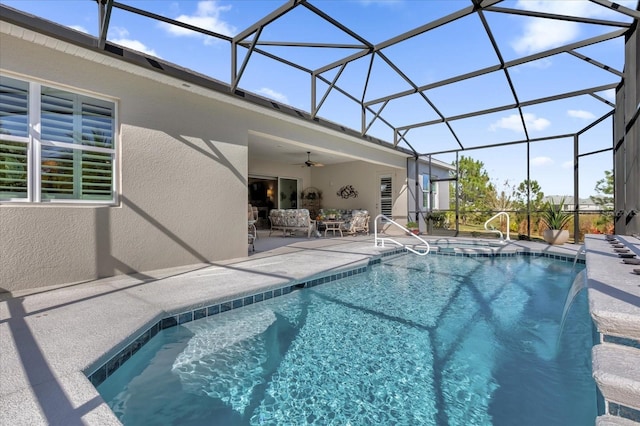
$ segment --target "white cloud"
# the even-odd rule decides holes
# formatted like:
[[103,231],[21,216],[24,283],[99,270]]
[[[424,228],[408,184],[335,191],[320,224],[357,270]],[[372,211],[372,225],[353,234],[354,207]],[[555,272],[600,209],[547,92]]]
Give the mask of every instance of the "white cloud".
[[[490,130],[495,131],[499,129],[505,129],[517,132],[523,132],[522,121],[519,114],[513,114],[509,116],[501,118],[496,122],[490,125]],[[529,131],[536,131],[543,130],[551,124],[547,119],[540,117],[540,118],[531,113],[526,113],[522,115]]]
[[587,120],[596,118],[594,114],[588,111],[580,110],[568,110],[567,113],[570,117],[578,118]]
[[539,156],[541,157],[535,157],[531,159],[531,165],[534,166],[545,166],[554,164],[554,162],[551,158],[543,156]]
[[[178,21],[224,35],[231,36],[236,33],[236,28],[220,18],[221,13],[231,10],[231,5],[225,6],[219,6],[217,0],[198,1],[196,12],[192,15],[182,14],[174,19]],[[177,26],[165,23],[159,24],[171,34],[177,36],[187,36],[204,38],[206,44],[215,41],[211,37]]]
[[125,39],[111,39],[112,42],[127,48],[138,51],[147,55],[156,57],[160,57],[154,50],[149,48],[141,42],[137,40]]
[[577,37],[579,33],[579,29],[578,24],[574,22],[558,21],[552,21],[530,20],[525,24],[523,34],[510,44],[517,53],[523,55],[538,52],[563,45]]
[[[619,18],[624,16],[620,13],[614,11],[607,7],[601,6],[589,1],[567,0],[518,0],[516,7],[527,10],[574,16],[583,17],[590,17],[599,18],[615,16]],[[635,9],[636,0],[619,0],[615,2],[631,9]]]
[[70,28],[80,32],[87,33],[88,35],[89,31],[87,29],[79,25],[73,25],[68,27]]
[[522,122],[519,115],[514,114],[507,117],[503,117],[496,122],[490,125],[490,130],[495,131],[499,129],[507,129],[519,132],[523,131]]
[[613,102],[615,102],[615,89],[609,89],[602,92],[601,92],[604,96],[606,98]]
[[256,92],[284,104],[289,104],[287,96],[278,92],[275,91],[269,88],[261,88]]
[[529,67],[530,67],[538,69],[546,69],[551,67],[553,63],[551,59],[549,58],[542,58],[537,60],[528,62],[523,65]]
[[549,120],[541,117],[539,118],[534,115],[536,114],[529,113],[525,113],[524,116],[525,122],[529,130],[541,131],[548,127],[551,124]]
[[110,30],[115,34],[116,38],[109,38],[110,41],[117,44],[127,48],[141,52],[148,55],[156,57],[160,57],[154,50],[148,47],[143,43],[137,40],[131,39],[129,37],[129,32],[125,28],[119,27],[114,27]]
[[[580,23],[538,18],[528,18],[524,26],[522,34],[510,43],[518,54],[529,54],[560,46],[578,38],[580,27]],[[516,7],[527,10],[582,17],[605,18],[610,18],[615,15],[619,18],[624,16],[607,8],[588,1],[564,0],[518,0]],[[634,1],[624,0],[618,2],[635,10]]]

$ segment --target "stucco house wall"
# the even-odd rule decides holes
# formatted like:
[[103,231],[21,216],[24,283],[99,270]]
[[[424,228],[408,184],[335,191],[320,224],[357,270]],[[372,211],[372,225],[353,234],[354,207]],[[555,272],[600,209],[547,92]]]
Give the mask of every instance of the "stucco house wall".
[[[323,194],[322,204],[323,208],[346,209],[346,210],[365,209],[370,212],[372,221],[381,212],[379,204],[380,184],[380,176],[392,176],[393,220],[398,219],[406,221],[407,207],[406,188],[406,170],[398,167],[386,167],[379,165],[374,165],[360,161],[337,164],[330,167],[316,168],[312,169],[312,176],[313,186],[321,190]],[[345,199],[336,194],[343,186],[351,185],[357,192],[359,196]]]
[[[399,176],[398,185],[407,176],[403,169],[406,159],[395,151],[374,146],[350,136],[203,88],[185,84],[165,75],[154,75],[149,71],[50,37],[2,23],[0,30],[2,57],[0,72],[11,77],[34,80],[71,91],[112,98],[117,103],[118,201],[114,206],[42,203],[1,203],[0,211],[0,290],[13,292],[46,286],[88,281],[108,276],[247,256],[246,226],[247,180],[249,172],[270,174],[277,166],[273,164],[248,164],[248,139],[257,133],[319,147],[369,161],[360,163],[358,170],[368,170],[367,164],[381,170],[395,169]],[[286,164],[276,175],[302,178],[304,187],[313,183],[312,171]],[[345,175],[335,182],[354,182],[346,177],[355,171],[339,167],[333,171],[338,176]],[[406,201],[399,197],[396,201],[399,216]],[[363,188],[363,200],[371,198]]]
[[241,122],[241,111],[184,91],[68,54],[2,34],[0,42],[3,48],[1,68],[31,79],[40,79],[46,84],[67,86],[70,90],[80,90],[116,98],[118,111],[120,200],[116,206],[43,204],[3,204],[0,208],[0,257],[3,266],[0,270],[0,288],[11,291],[48,285],[90,280],[105,276],[246,255],[246,241],[237,237],[246,233],[246,219],[236,214],[240,205],[246,211],[247,129],[233,124]]

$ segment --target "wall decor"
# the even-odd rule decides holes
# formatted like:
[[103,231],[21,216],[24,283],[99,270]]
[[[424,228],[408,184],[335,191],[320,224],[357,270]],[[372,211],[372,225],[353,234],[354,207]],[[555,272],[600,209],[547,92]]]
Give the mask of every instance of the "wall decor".
[[358,196],[358,192],[354,189],[352,185],[346,185],[342,187],[341,187],[337,193],[337,197],[338,196],[344,199],[353,198],[357,198]]

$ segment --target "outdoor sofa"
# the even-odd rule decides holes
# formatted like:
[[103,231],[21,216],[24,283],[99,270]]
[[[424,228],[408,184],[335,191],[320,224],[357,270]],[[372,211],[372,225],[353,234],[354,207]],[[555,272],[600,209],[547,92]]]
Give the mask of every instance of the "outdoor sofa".
[[307,238],[310,238],[312,234],[316,229],[316,221],[310,218],[310,214],[308,209],[274,209],[269,212],[270,230],[269,237],[274,230],[283,230],[283,237],[296,231],[302,231],[307,233]]

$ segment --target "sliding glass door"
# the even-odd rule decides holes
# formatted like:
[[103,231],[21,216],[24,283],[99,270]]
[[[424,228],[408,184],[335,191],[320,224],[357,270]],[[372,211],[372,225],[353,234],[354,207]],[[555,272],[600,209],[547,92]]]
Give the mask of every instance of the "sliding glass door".
[[278,200],[278,208],[283,209],[294,209],[298,208],[299,202],[299,196],[298,179],[286,178],[278,178],[278,189],[279,193]]

